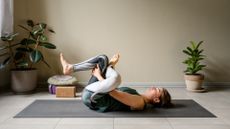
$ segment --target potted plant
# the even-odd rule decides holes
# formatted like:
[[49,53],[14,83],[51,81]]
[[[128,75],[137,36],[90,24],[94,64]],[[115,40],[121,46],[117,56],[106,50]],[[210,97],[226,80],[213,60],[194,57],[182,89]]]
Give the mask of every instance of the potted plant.
[[202,84],[204,79],[204,75],[200,73],[199,72],[207,65],[202,65],[201,62],[204,58],[206,56],[202,55],[202,53],[204,50],[199,48],[203,41],[198,42],[200,43],[193,42],[195,41],[190,41],[191,45],[192,46],[188,46],[183,52],[184,53],[188,56],[187,59],[182,63],[186,64],[187,67],[185,71],[184,70],[185,76],[184,74],[185,81],[187,88],[188,91],[201,92],[205,91],[204,90],[204,88],[202,88]]
[[[51,29],[49,29],[45,23],[35,23],[31,20],[27,20],[27,24],[26,26],[20,25],[18,26],[24,29],[28,34],[26,38],[24,38],[18,43],[12,45],[12,41],[16,34],[12,35],[3,36],[1,39],[9,44],[4,47],[1,48],[5,48],[1,50],[8,49],[9,57],[6,58],[1,64],[1,68],[3,68],[12,61],[14,66],[11,70],[11,87],[14,93],[21,94],[33,92],[36,89],[37,85],[37,69],[32,66],[35,64],[41,62],[45,63],[48,67],[50,67],[46,60],[45,61],[44,55],[40,49],[42,47],[49,49],[56,49],[56,46],[51,43],[47,42],[48,40],[46,33],[47,32],[56,33]],[[13,46],[14,47],[17,46],[15,49],[15,53],[13,50]]]

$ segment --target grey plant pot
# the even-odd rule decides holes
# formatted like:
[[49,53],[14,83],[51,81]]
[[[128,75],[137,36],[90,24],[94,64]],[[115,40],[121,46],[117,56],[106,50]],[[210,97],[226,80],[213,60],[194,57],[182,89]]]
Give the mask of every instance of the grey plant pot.
[[202,84],[204,79],[204,75],[198,74],[196,75],[184,75],[185,81],[187,88],[188,91],[197,92],[202,92],[205,90],[202,88]]
[[11,70],[11,87],[14,93],[19,94],[26,94],[34,92],[35,88],[36,90],[37,84],[37,69],[31,69],[29,70]]

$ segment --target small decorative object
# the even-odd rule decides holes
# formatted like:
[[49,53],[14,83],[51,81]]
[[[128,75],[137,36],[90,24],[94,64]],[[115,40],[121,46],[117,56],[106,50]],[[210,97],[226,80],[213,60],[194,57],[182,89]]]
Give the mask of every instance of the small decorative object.
[[52,94],[56,94],[56,86],[52,84],[49,84],[49,93]]
[[186,60],[182,63],[186,64],[187,67],[185,71],[185,76],[184,74],[185,81],[187,88],[188,91],[199,92],[204,92],[205,90],[206,89],[202,88],[202,84],[204,79],[204,75],[198,72],[202,70],[206,65],[202,65],[201,62],[204,59],[205,55],[202,55],[203,49],[200,50],[199,48],[203,41],[198,42],[200,43],[195,43],[194,41],[190,41],[191,45],[191,46],[186,48],[183,52],[184,53],[188,56]]
[[77,79],[75,77],[68,75],[57,75],[53,76],[48,79],[48,83],[54,85],[76,85],[77,83]]
[[[77,83],[78,82],[76,78],[72,76],[68,75],[55,75],[53,76],[48,79],[49,87],[49,93],[54,94],[56,94],[58,98],[59,97],[70,97],[72,96],[73,98],[73,89],[75,94],[76,91],[75,86]],[[70,87],[74,87],[74,89],[72,88],[67,88]],[[60,88],[60,87],[64,87],[65,88]],[[57,94],[58,92],[58,96]],[[62,92],[64,93],[61,93]]]

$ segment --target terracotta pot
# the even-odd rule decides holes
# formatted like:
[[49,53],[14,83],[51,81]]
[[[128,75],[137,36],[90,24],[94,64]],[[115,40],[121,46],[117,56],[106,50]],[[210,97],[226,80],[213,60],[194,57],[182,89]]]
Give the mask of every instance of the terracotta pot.
[[195,91],[199,91],[203,90],[202,85],[204,79],[204,75],[198,74],[194,75],[184,75],[185,81],[187,88],[187,90],[197,92]]
[[26,94],[31,93],[36,89],[37,85],[37,70],[35,69],[27,69],[25,70],[11,70],[11,87],[14,93],[19,94]]

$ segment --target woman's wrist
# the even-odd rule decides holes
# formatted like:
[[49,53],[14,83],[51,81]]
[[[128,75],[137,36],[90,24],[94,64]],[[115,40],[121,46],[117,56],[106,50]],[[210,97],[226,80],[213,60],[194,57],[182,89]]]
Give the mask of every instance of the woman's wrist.
[[97,75],[99,76],[96,76],[99,81],[105,80],[104,79],[101,75]]

